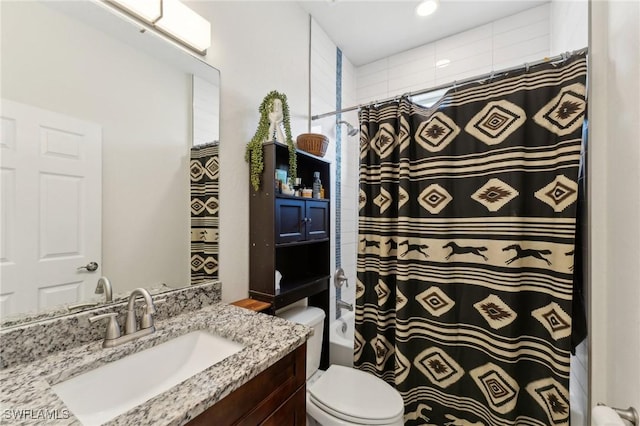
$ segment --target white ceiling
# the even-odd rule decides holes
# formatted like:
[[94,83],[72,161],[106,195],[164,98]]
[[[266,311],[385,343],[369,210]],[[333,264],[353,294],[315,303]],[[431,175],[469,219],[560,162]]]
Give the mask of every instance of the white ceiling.
[[545,3],[550,0],[440,0],[440,7],[433,15],[426,17],[418,17],[414,11],[420,0],[388,0],[384,1],[342,0],[309,0],[298,2],[318,23],[354,66],[360,66],[394,54],[464,31]]

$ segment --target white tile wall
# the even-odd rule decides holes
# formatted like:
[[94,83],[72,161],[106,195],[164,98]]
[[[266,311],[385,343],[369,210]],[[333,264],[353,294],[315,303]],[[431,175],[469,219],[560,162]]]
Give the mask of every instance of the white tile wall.
[[582,0],[565,1],[561,0],[552,0],[550,14],[550,31],[551,55],[556,55],[568,51],[576,50],[588,46],[588,0]]
[[[358,160],[358,135],[351,137],[347,135],[347,129],[344,125],[342,129],[341,200],[341,264],[347,275],[350,285],[342,288],[342,299],[350,304],[355,302],[355,287],[357,224]],[[311,67],[311,83],[312,115],[320,114],[336,110],[336,65],[337,47],[317,23],[312,20]],[[357,74],[356,69],[346,56],[342,57],[342,107],[354,105],[356,101],[356,84]],[[335,159],[336,116],[312,121],[312,130],[330,137],[331,143],[326,158]],[[342,119],[358,127],[357,111],[342,114]],[[332,187],[335,195],[336,166],[332,163]],[[332,272],[335,268],[336,263],[333,257],[335,238],[332,238]],[[336,218],[335,199],[332,199],[332,217]],[[335,304],[331,303],[331,317],[335,319]],[[335,300],[335,288],[331,285],[331,299]],[[335,224],[331,234],[335,236]]]
[[[342,299],[349,303],[355,303],[355,291],[356,269],[358,212],[357,207],[359,164],[359,134],[352,136],[348,136],[346,126],[342,128],[342,178],[341,223],[342,232],[341,239],[341,262],[349,283],[349,287],[342,287]],[[342,103],[343,107],[354,105],[356,101],[357,76],[356,69],[347,57],[343,55],[342,64]],[[342,119],[359,128],[357,111],[342,113]]]
[[[407,92],[421,90],[459,80],[529,62],[539,60],[550,55],[550,4],[546,4],[493,22],[374,62],[357,68],[357,104],[366,103],[399,95]],[[441,68],[435,67],[436,61],[446,59],[451,61],[448,66]]]
[[[335,110],[336,102],[336,46],[329,38],[316,21],[312,19],[311,28],[311,67],[310,71],[311,83],[311,114],[315,115]],[[335,189],[336,181],[335,152],[336,148],[335,141],[335,117],[329,117],[311,122],[311,132],[324,134],[331,140],[325,158],[332,160],[330,169],[331,173],[331,219],[336,217]],[[331,271],[335,270],[335,237],[331,241]],[[335,304],[330,302],[330,318],[335,318]],[[335,236],[335,220],[331,220],[331,235]],[[330,293],[331,301],[335,298],[334,286],[330,286]]]

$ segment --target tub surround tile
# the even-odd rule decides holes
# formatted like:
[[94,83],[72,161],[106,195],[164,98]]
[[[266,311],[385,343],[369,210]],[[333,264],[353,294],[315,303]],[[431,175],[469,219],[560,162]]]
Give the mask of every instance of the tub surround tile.
[[[98,324],[91,324],[87,318],[103,313],[118,312],[118,321],[122,330],[126,318],[128,294],[124,300],[80,312],[4,328],[0,332],[0,339],[2,343],[0,350],[0,369],[9,368],[19,364],[29,363],[46,356],[92,342],[100,341],[104,338],[106,326],[104,321]],[[210,282],[202,284],[164,292],[153,295],[156,311],[154,318],[159,321],[187,312],[191,312],[221,302],[221,282]],[[137,318],[139,318],[143,308],[143,298],[138,298],[136,304]]]
[[[149,348],[183,334],[197,330],[206,330],[239,343],[245,346],[241,351],[210,367],[161,394],[107,423],[109,425],[181,425],[194,418],[305,342],[312,332],[310,328],[275,317],[220,303],[156,322],[157,331],[153,334],[115,348],[103,349],[99,340],[47,356],[31,364],[17,366],[0,371],[0,404],[4,410],[31,410],[49,412],[56,409],[62,418],[69,412],[69,418],[56,420],[56,424],[69,425],[80,424],[50,386],[135,352]],[[37,420],[27,420],[25,424],[38,424]]]

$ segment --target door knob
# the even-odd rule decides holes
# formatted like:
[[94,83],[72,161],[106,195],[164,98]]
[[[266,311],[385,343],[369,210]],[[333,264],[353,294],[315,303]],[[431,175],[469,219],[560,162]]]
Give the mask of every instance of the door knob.
[[81,266],[77,268],[78,271],[85,270],[89,272],[93,272],[97,270],[99,266],[98,263],[94,262],[89,262],[87,265]]

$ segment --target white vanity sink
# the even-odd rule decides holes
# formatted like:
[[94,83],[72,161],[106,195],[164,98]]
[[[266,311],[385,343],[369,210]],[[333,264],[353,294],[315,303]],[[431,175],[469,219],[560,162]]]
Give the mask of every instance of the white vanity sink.
[[55,385],[51,387],[83,425],[94,425],[101,424],[135,407],[213,365],[242,350],[242,345],[225,338],[217,336],[206,331],[195,331],[97,368]]

